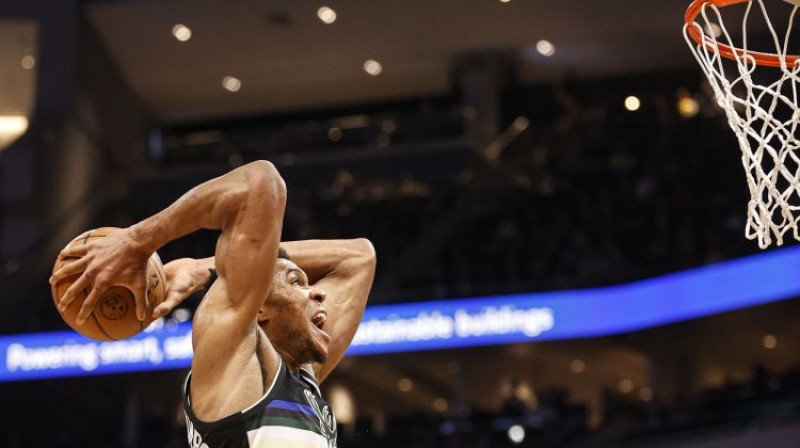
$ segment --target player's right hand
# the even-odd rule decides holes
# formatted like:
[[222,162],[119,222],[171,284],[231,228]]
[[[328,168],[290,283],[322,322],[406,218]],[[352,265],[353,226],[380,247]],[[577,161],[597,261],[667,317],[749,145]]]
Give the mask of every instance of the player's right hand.
[[94,239],[86,244],[71,244],[62,251],[59,257],[79,258],[66,264],[54,273],[48,281],[53,286],[63,279],[73,275],[80,274],[79,278],[68,288],[58,305],[62,313],[82,292],[89,291],[76,318],[77,325],[82,325],[88,317],[102,294],[112,286],[124,286],[132,290],[136,303],[136,315],[140,320],[144,320],[147,306],[146,290],[147,286],[147,263],[151,253],[146,252],[128,229],[120,229],[109,233],[106,237]]

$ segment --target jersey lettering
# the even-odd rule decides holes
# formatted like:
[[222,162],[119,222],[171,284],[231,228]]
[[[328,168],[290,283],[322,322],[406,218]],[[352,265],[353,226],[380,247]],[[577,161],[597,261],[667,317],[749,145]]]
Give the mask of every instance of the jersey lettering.
[[328,448],[337,448],[337,425],[335,417],[327,404],[321,408],[315,396],[308,389],[304,389],[304,394],[307,401],[314,410],[318,417],[320,424],[320,428],[324,436],[328,442]]
[[201,434],[195,430],[194,426],[191,420],[187,414],[186,418],[187,426],[187,432],[188,442],[191,448],[208,448],[208,446],[203,442]]

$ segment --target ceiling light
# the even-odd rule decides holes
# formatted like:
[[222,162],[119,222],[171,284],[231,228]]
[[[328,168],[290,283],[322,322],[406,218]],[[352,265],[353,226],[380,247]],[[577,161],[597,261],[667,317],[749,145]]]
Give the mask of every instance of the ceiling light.
[[631,96],[626,97],[624,101],[624,107],[629,111],[636,111],[640,109],[641,103],[639,98],[631,95]]
[[241,82],[238,78],[231,76],[226,76],[222,81],[223,87],[230,92],[238,92],[241,87]]
[[653,397],[653,393],[652,391],[649,387],[645,387],[641,389],[639,394],[641,399],[646,402],[647,402],[651,401]]
[[177,40],[183,42],[187,41],[191,38],[192,34],[191,30],[183,24],[176,24],[172,29],[172,33]]
[[634,387],[634,382],[630,379],[627,378],[620,381],[619,386],[620,391],[626,394],[630,393],[633,391]]
[[708,35],[712,35],[716,38],[720,37],[722,33],[722,30],[720,26],[715,23],[708,23],[705,29],[706,34]]
[[511,0],[498,0],[502,3],[510,3]]
[[382,71],[382,65],[378,62],[374,60],[368,60],[364,62],[363,68],[369,75],[375,76],[379,75]]
[[763,346],[767,349],[774,349],[777,345],[777,338],[774,336],[769,334],[764,336],[763,341]]
[[28,128],[28,119],[23,116],[0,116],[0,150],[1,150],[7,147],[25,133]]
[[508,430],[507,435],[509,439],[515,444],[519,444],[524,441],[525,437],[525,432],[524,428],[520,425],[516,424],[511,426]]
[[26,70],[30,70],[34,68],[35,64],[35,60],[34,56],[30,55],[25,55],[21,60],[21,64],[22,68]]
[[333,127],[329,129],[327,134],[329,139],[332,141],[339,141],[342,137],[342,132],[340,128],[336,127]]
[[577,374],[578,373],[583,373],[585,369],[585,362],[579,359],[576,359],[571,362],[570,367],[572,372]]
[[323,23],[327,24],[331,24],[336,21],[337,17],[337,13],[331,8],[327,6],[321,6],[317,11],[317,16]]
[[438,412],[443,412],[447,411],[448,407],[448,403],[446,399],[442,398],[438,398],[433,401],[433,405],[434,409]]
[[553,55],[555,51],[554,45],[550,42],[546,40],[541,40],[537,42],[536,47],[537,51],[544,56],[548,57]]
[[413,382],[408,378],[402,378],[402,379],[398,381],[398,389],[403,392],[408,392],[412,390],[413,388]]
[[677,105],[678,111],[681,116],[685,118],[690,118],[695,116],[699,111],[699,106],[696,100],[690,96],[681,96],[678,101]]

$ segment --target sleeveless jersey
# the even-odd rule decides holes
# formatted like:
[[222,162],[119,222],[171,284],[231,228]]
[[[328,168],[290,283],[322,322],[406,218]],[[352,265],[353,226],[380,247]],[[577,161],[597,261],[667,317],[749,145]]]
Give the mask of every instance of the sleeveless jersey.
[[254,404],[248,408],[225,418],[211,422],[204,422],[197,418],[192,411],[189,392],[191,373],[187,377],[183,390],[183,400],[189,446],[195,448],[336,448],[337,430],[336,420],[329,406],[323,399],[318,385],[310,373],[301,368],[297,374],[292,374],[281,360],[274,382],[264,395]]

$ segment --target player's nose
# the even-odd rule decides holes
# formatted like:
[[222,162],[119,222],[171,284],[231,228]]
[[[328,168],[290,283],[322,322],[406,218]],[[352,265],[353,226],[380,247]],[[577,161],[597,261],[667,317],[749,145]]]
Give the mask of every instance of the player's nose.
[[324,290],[316,288],[312,288],[310,293],[309,296],[310,299],[316,301],[320,303],[324,302],[326,299],[326,293]]

